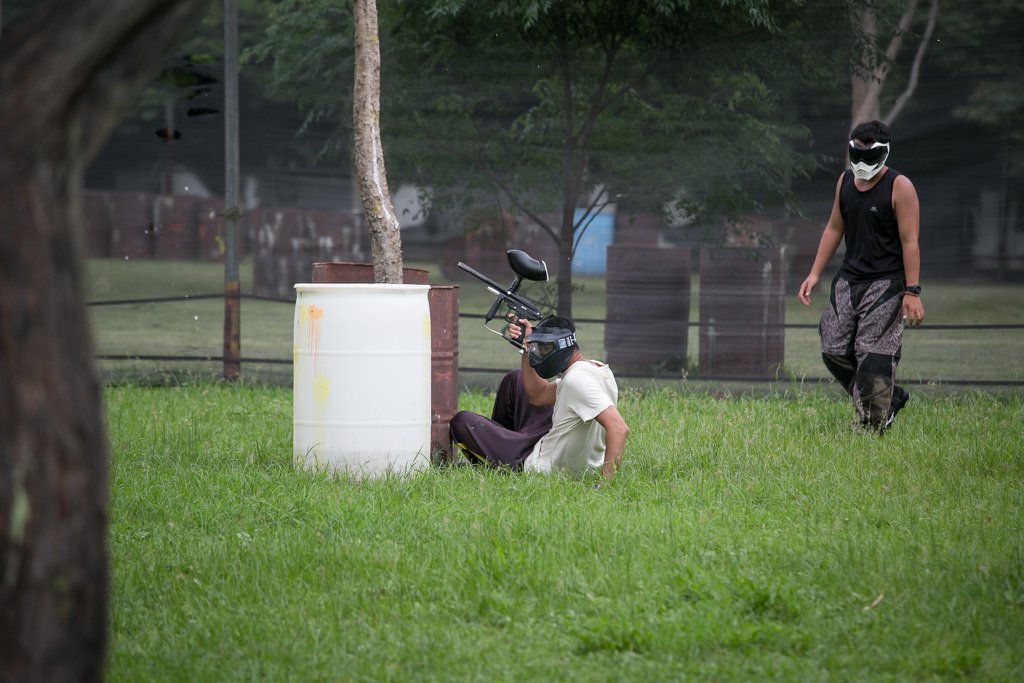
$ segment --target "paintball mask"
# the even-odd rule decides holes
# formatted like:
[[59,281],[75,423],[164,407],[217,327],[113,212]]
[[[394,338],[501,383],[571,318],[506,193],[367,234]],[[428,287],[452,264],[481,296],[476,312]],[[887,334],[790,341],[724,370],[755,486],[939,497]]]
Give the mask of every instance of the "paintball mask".
[[526,342],[525,348],[529,355],[530,366],[544,379],[549,379],[565,371],[575,350],[576,342],[576,336],[572,330],[561,328],[548,327],[533,330]]
[[889,143],[875,142],[869,147],[860,146],[854,139],[849,142],[849,157],[852,169],[856,178],[863,180],[869,180],[875,177],[884,165],[887,159],[890,149]]

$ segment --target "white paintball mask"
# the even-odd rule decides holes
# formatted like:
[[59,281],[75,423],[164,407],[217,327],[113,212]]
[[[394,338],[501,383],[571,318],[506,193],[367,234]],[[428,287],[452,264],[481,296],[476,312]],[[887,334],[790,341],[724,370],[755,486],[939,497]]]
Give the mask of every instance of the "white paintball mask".
[[890,148],[889,143],[875,142],[869,147],[860,146],[854,139],[849,142],[849,155],[851,168],[856,178],[863,180],[870,180],[875,177],[884,166],[888,156]]

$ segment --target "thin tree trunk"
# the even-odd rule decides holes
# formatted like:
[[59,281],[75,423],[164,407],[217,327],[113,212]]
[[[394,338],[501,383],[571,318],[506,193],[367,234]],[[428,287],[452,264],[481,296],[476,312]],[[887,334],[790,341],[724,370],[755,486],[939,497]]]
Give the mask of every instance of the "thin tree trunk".
[[120,113],[138,94],[167,51],[200,16],[207,0],[80,0],[74,3],[53,0],[40,4],[0,46],[0,260],[0,638],[0,681],[63,681],[102,680],[107,638],[108,566],[106,540],[108,465],[100,394],[81,286],[81,203],[83,170],[118,120]]
[[939,0],[931,0],[925,30],[918,45],[904,91],[894,99],[893,105],[885,115],[883,121],[890,126],[898,117],[915,92],[919,81],[921,64],[926,53],[936,26],[939,9]]
[[[1010,190],[1009,173],[1009,159],[1007,155],[1003,155],[1000,173],[1000,178],[996,213],[997,227],[996,264],[996,281],[1001,283],[1007,280],[1009,265],[1009,237],[1015,207]],[[1004,141],[1003,148],[1010,149],[1009,141]],[[1004,134],[1004,140],[1009,136]]]
[[572,267],[573,245],[576,206],[579,196],[580,183],[577,177],[575,158],[575,150],[570,143],[566,143],[563,153],[563,202],[561,224],[558,243],[560,259],[558,274],[557,295],[558,293],[557,310],[559,316],[572,317]]
[[[851,81],[851,112],[850,129],[862,122],[879,119],[880,106],[879,101],[881,90],[889,65],[884,62],[880,64],[873,64],[869,72],[865,74],[853,74]],[[873,8],[860,8],[855,11],[855,23],[859,24],[859,28],[863,33],[874,44],[877,38],[877,17]]]
[[376,0],[354,0],[355,35],[355,66],[353,100],[353,118],[355,167],[363,208],[371,239],[375,281],[381,283],[401,283],[403,267],[399,223],[391,199],[387,181],[380,127],[380,57]]
[[577,164],[577,153],[582,154],[578,147],[580,141],[575,126],[575,113],[573,91],[573,81],[568,46],[563,42],[559,47],[562,84],[562,131],[563,139],[562,162],[562,215],[558,243],[560,260],[558,272],[557,297],[557,315],[571,318],[573,305],[572,269],[573,243],[575,228],[575,212],[579,197],[583,169]]
[[[874,65],[869,74],[854,74],[851,79],[851,114],[850,129],[863,122],[880,119],[889,126],[896,120],[916,90],[922,61],[927,50],[935,27],[939,10],[939,0],[931,0],[924,33],[918,45],[905,88],[894,100],[888,112],[882,113],[881,98],[892,63],[903,47],[903,34],[909,30],[915,16],[918,0],[907,0],[906,7],[899,22],[897,31],[891,38],[884,52],[884,59]],[[873,42],[877,39],[877,16],[873,8],[860,8],[855,11],[853,22],[859,25],[859,30]]]

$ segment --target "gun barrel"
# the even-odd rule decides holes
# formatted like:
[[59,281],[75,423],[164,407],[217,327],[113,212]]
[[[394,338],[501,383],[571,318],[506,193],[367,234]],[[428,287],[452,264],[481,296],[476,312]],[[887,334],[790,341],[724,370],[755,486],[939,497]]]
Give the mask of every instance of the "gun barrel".
[[461,269],[467,272],[486,284],[492,287],[502,293],[507,292],[506,288],[499,283],[476,270],[470,266],[460,261],[457,265]]

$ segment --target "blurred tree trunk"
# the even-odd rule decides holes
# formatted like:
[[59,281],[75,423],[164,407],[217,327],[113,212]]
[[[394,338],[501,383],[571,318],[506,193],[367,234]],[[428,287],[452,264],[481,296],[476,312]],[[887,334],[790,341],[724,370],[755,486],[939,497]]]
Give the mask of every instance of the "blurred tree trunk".
[[868,48],[854,59],[855,66],[851,81],[851,113],[850,130],[865,121],[880,120],[889,125],[894,122],[916,90],[918,83],[921,64],[928,47],[939,14],[939,0],[929,0],[929,9],[926,23],[911,66],[904,89],[894,100],[887,112],[882,112],[881,95],[893,63],[902,49],[905,34],[909,31],[917,13],[918,0],[900,0],[905,6],[896,27],[884,48],[879,44],[878,11],[876,4],[855,0],[851,13],[855,31],[871,44]]
[[380,131],[380,56],[376,0],[354,0],[355,37],[355,63],[353,104],[354,160],[363,208],[371,239],[375,281],[379,283],[401,283],[403,267],[400,236],[400,225],[393,207],[388,187]]
[[163,56],[198,19],[209,0],[45,0],[0,43],[0,257],[0,635],[0,681],[100,680],[103,676],[107,634],[108,567],[106,541],[108,467],[101,399],[82,292],[81,207],[83,172],[120,117],[158,67]]

